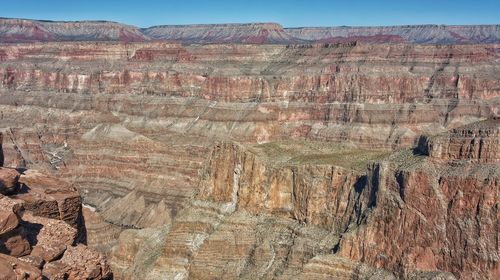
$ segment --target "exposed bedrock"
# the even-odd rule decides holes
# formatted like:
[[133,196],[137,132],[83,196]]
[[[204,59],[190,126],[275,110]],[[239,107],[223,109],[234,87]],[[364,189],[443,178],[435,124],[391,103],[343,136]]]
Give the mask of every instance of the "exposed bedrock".
[[498,252],[496,223],[498,212],[498,166],[479,166],[443,167],[425,163],[420,166],[394,170],[391,165],[375,165],[368,181],[379,188],[376,194],[373,206],[363,223],[343,234],[341,241],[336,251],[338,255],[392,271],[401,277],[407,278],[419,271],[447,271],[462,279],[495,279],[499,276]]
[[[201,175],[200,191],[177,216],[171,225],[163,228],[143,230],[128,230],[123,232],[111,254],[111,263],[117,273],[125,279],[146,275],[152,279],[172,278],[185,279],[256,279],[437,279],[496,279],[499,275],[498,232],[496,223],[498,215],[499,168],[497,164],[475,163],[468,161],[458,163],[437,162],[430,157],[417,154],[408,149],[390,154],[365,157],[366,153],[354,154],[348,150],[324,152],[328,156],[320,163],[306,157],[276,158],[277,154],[296,146],[263,145],[249,146],[227,142],[216,143]],[[154,244],[154,250],[145,250],[142,246]],[[358,166],[376,159],[364,169]]]
[[[127,129],[158,134],[172,132],[207,137],[222,136],[241,141],[265,142],[293,137],[334,141],[349,141],[365,146],[387,148],[413,145],[419,134],[434,134],[459,125],[498,115],[499,102],[498,53],[496,45],[437,46],[344,44],[328,45],[295,45],[287,46],[265,45],[221,45],[187,46],[159,43],[141,44],[75,44],[2,45],[6,58],[0,70],[3,79],[0,100],[7,111],[34,108],[52,108],[61,114],[90,112],[101,115],[104,119],[92,121],[94,127],[103,122],[126,123]],[[6,126],[15,127],[13,123],[6,122]]]
[[[88,207],[85,212],[89,245],[109,254],[118,277],[163,279],[176,277],[223,278],[300,278],[363,277],[372,273],[403,278],[426,277],[496,278],[498,271],[498,248],[492,240],[499,237],[494,231],[497,204],[491,202],[491,196],[498,200],[498,128],[478,129],[461,126],[498,116],[500,106],[498,45],[429,46],[397,44],[392,45],[355,43],[314,45],[186,45],[158,43],[49,43],[0,45],[0,128],[4,137],[5,166],[41,169],[76,185]],[[426,153],[408,151],[419,142]],[[458,199],[466,194],[472,196],[466,203]],[[324,150],[341,145],[341,151]],[[281,146],[286,141],[302,143]],[[46,213],[57,216],[49,206]],[[369,161],[380,162],[365,168]],[[308,143],[320,143],[310,148]]]
[[106,259],[99,253],[82,244],[85,240],[85,226],[83,222],[81,198],[75,188],[61,180],[34,170],[25,170],[0,167],[0,184],[11,187],[6,192],[2,190],[0,197],[0,276],[4,279],[110,279],[112,275]]
[[483,163],[500,163],[500,136],[499,131],[500,123],[500,119],[496,118],[480,122],[470,124],[464,127],[459,127],[454,129],[449,133],[445,133],[430,137],[420,137],[419,142],[418,151],[422,153],[430,155],[434,159],[444,161],[465,161]]

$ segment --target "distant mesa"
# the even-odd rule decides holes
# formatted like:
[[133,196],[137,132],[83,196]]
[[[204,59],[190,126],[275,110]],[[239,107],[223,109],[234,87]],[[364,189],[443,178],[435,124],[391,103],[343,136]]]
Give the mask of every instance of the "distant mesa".
[[50,42],[59,41],[107,41],[130,42],[163,41],[176,41],[180,43],[189,44],[237,43],[248,44],[285,44],[308,43],[333,43],[351,41],[357,41],[371,43],[406,43],[429,44],[488,44],[500,42],[500,25],[420,25],[357,27],[346,26],[332,27],[311,27],[285,28],[277,23],[248,23],[173,25],[164,25],[141,28],[116,22],[102,21],[56,21],[21,19],[0,18],[0,43]]

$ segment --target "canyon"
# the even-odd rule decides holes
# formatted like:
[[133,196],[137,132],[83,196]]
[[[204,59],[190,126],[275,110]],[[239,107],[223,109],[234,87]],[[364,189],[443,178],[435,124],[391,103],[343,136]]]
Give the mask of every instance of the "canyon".
[[[10,262],[37,271],[27,273],[57,279],[49,273],[64,271],[66,277],[100,279],[133,279],[494,279],[500,278],[498,216],[500,165],[500,32],[498,26],[451,26],[300,28],[284,28],[277,24],[161,26],[142,29],[110,22],[50,22],[2,18],[0,25],[0,127],[3,137],[2,186],[23,184],[31,187],[27,194],[8,191],[0,200],[16,201],[26,209],[24,215],[12,206],[3,206],[0,238],[15,236],[22,253],[0,255],[0,265]],[[32,268],[37,246],[43,249],[44,229],[50,224],[68,228],[66,251]],[[38,210],[19,200],[31,201],[30,191],[50,201],[60,193],[74,200],[69,213]],[[19,232],[32,232],[29,224],[42,224],[37,245],[24,240]],[[98,269],[85,272],[78,267],[87,262]]]

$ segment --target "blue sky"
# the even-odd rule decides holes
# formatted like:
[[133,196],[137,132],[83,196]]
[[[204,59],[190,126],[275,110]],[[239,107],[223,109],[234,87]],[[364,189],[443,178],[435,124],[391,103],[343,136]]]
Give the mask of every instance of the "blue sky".
[[255,0],[251,1],[229,0],[176,0],[172,1],[166,0],[51,0],[0,0],[0,17],[12,17],[57,20],[72,20],[95,19],[117,21],[143,27],[165,24],[218,23],[263,22],[277,22],[287,27],[311,26],[366,25],[440,24],[500,24],[500,0],[378,0],[340,0]]

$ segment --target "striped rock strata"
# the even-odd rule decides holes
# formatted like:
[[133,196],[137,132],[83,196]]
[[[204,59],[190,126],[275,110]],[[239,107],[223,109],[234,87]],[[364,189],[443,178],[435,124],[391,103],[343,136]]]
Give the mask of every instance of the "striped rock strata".
[[[354,154],[348,150],[320,150],[325,157],[318,163],[316,157],[276,157],[293,147],[303,150],[310,147],[275,144],[244,147],[239,144],[223,142],[215,146],[201,176],[200,191],[178,215],[171,226],[155,229],[124,231],[111,255],[111,263],[117,274],[126,279],[132,279],[146,275],[151,279],[175,278],[180,279],[453,279],[496,279],[500,272],[496,225],[500,170],[496,163],[452,162],[436,162],[431,156],[419,154],[418,149],[366,156],[369,152]],[[152,246],[148,251],[142,246]]]

